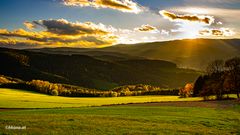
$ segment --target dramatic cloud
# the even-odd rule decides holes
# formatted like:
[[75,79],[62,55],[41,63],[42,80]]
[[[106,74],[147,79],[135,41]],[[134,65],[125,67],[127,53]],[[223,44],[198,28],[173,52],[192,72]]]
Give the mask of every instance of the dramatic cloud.
[[102,24],[97,25],[90,22],[83,23],[75,22],[77,23],[68,22],[68,21],[64,19],[60,19],[56,20],[51,19],[49,20],[45,20],[33,21],[32,25],[37,25],[42,26],[42,27],[47,29],[47,31],[53,33],[63,35],[83,35],[87,34],[90,35],[99,34],[103,35],[108,34],[108,32],[104,25]]
[[36,28],[35,25],[29,22],[25,22],[23,23],[26,28],[30,30],[34,30],[32,29]]
[[141,32],[151,32],[158,33],[159,32],[157,28],[153,26],[146,24],[148,25],[143,25],[140,27],[133,29]]
[[38,47],[60,47],[64,46],[71,47],[101,47],[110,46],[115,44],[126,43],[131,43],[150,42],[157,41],[169,35],[169,31],[165,30],[159,30],[155,27],[148,24],[142,26],[134,29],[123,29],[119,28],[117,29],[111,26],[107,26],[103,24],[95,24],[91,22],[70,22],[64,19],[58,19],[54,20],[50,19],[48,20],[38,20],[30,22],[25,23],[26,25],[31,26],[31,31],[26,30],[22,29],[18,29],[10,31],[6,29],[0,29],[0,46],[6,46],[8,45],[15,48],[29,48],[25,46],[37,48]]
[[37,42],[30,40],[24,40],[18,39],[6,38],[4,39],[0,38],[0,45],[1,47],[14,48],[18,49],[31,48],[35,48],[42,47],[43,43],[42,45],[41,42]]
[[56,35],[52,33],[42,32],[37,33],[33,32],[28,32],[21,29],[18,29],[20,30],[10,31],[0,30],[0,36],[7,37],[9,37],[4,39],[5,38],[0,39],[0,45],[8,45],[6,44],[15,45],[21,45],[25,44],[26,46],[29,45],[29,46],[36,45],[34,46],[40,45],[41,47],[46,46],[50,47],[65,46],[85,47],[100,47],[107,46],[111,45],[115,43],[118,37],[112,36],[72,36]]
[[15,30],[13,31],[9,31],[5,29],[0,29],[0,36],[11,37],[25,38],[30,40],[41,41],[46,41],[45,36],[45,34],[41,33],[33,32],[29,32],[22,29]]
[[172,21],[184,21],[197,22],[206,24],[211,25],[213,22],[214,24],[214,18],[210,16],[196,15],[179,15],[163,10],[159,12],[163,17]]
[[212,36],[223,37],[226,36],[224,37],[229,36],[233,36],[234,34],[235,33],[231,30],[227,28],[221,28],[219,29],[207,29],[199,31],[199,35],[202,36]]
[[12,30],[14,31],[9,31],[5,29],[0,29],[0,45],[5,45],[9,44],[14,45],[34,45],[49,46],[49,45],[54,47],[59,46],[64,46],[87,47],[99,47],[108,46],[114,44],[117,40],[117,36],[116,36],[111,32],[115,29],[111,26],[107,27],[101,23],[97,25],[91,22],[83,23],[73,23],[63,19],[58,19],[60,20],[44,20],[29,22],[26,24],[32,24],[32,27],[40,26],[44,28],[46,30],[34,32],[32,31],[26,31],[22,29]]
[[135,2],[134,2],[131,0],[63,0],[64,4],[64,5],[71,6],[77,6],[84,7],[88,6],[96,8],[109,8],[122,11],[123,12],[138,13],[142,11],[141,7]]

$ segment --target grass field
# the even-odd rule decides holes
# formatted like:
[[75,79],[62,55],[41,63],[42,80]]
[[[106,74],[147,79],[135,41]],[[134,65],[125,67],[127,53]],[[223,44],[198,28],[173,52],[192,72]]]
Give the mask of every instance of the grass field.
[[[21,90],[5,89],[0,89],[0,108],[6,108],[4,109],[0,109],[0,134],[81,134],[85,134],[89,135],[94,134],[98,135],[115,134],[129,134],[133,135],[152,134],[177,134],[219,134],[223,135],[232,134],[240,134],[240,104],[236,101],[215,101],[203,102],[201,98],[192,98],[180,99],[175,96],[152,96],[130,97],[106,98],[71,98],[50,96]],[[26,126],[26,129],[20,130],[13,130],[5,129],[6,126]],[[119,104],[123,103],[141,103],[143,104],[134,104],[107,106],[101,106],[99,105]],[[176,101],[174,102],[150,103],[143,103],[144,102],[153,102],[169,101]],[[77,108],[68,108],[70,107],[79,107]],[[33,108],[42,108],[40,109],[31,109]]]
[[117,104],[136,103],[152,102],[173,101],[199,101],[203,99],[201,98],[180,98],[177,96],[144,96],[126,97],[104,98],[73,98],[67,97],[51,96],[32,92],[20,90],[6,89],[0,89],[0,108],[49,108],[70,107],[76,107],[93,106],[97,106],[113,104]]
[[[23,134],[85,134],[89,135],[94,134],[100,135],[113,134],[132,134],[136,135],[143,134],[217,134],[221,135],[234,134],[240,134],[240,106],[236,105],[227,109],[219,108],[189,107],[158,106],[145,106],[138,105],[136,106],[126,105],[124,106],[92,107],[91,107],[56,109],[45,109],[5,111],[0,112],[0,133],[9,134],[16,134],[14,133]],[[26,130],[9,130],[5,129],[5,125],[22,126],[26,126]]]

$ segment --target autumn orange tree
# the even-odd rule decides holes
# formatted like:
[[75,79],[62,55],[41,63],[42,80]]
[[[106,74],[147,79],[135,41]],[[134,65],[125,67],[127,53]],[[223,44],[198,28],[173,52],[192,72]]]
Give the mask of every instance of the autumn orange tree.
[[184,88],[180,89],[179,92],[180,97],[191,97],[193,94],[193,84],[191,83],[187,83]]

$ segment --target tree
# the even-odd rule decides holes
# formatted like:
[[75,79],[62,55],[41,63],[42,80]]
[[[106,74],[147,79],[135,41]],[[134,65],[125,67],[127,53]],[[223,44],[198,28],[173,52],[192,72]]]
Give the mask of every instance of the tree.
[[193,93],[193,84],[191,83],[187,83],[184,88],[179,90],[179,93],[180,97],[191,97]]
[[222,99],[224,93],[223,92],[224,75],[224,61],[222,60],[216,60],[212,62],[208,65],[207,70],[206,70],[212,81],[211,87],[214,92],[216,95],[217,99]]
[[200,96],[204,97],[204,100],[208,100],[209,99],[209,95],[210,96],[213,94],[212,85],[213,84],[210,79],[206,79],[202,88],[201,93],[200,91]]
[[203,76],[199,76],[197,80],[195,81],[193,91],[193,96],[195,97],[199,96],[201,90],[202,90],[204,83],[204,77]]
[[228,94],[232,93],[233,90],[234,92],[234,86],[232,82],[233,82],[231,76],[230,77],[229,73],[225,73],[225,79],[223,85],[224,89],[224,93],[227,94],[227,98],[229,98],[229,95]]
[[222,60],[216,60],[210,63],[209,64],[207,67],[206,72],[207,70],[208,75],[218,75],[224,71],[224,61]]
[[235,57],[235,58],[230,59],[225,62],[225,66],[227,69],[227,73],[228,71],[233,84],[233,88],[235,89],[238,99],[240,99],[240,59],[239,57]]

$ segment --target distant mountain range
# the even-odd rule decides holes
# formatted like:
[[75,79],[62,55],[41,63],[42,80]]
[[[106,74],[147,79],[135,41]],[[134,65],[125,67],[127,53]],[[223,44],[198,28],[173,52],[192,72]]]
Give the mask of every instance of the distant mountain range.
[[76,48],[54,48],[34,49],[31,51],[43,52],[47,53],[60,54],[79,54],[88,55],[100,59],[117,60],[123,60],[135,58],[136,59],[143,58],[155,60],[161,60],[170,61],[177,64],[178,67],[189,68],[194,69],[201,70],[205,69],[207,64],[212,61],[216,59],[228,59],[236,56],[240,56],[240,39],[188,39],[184,40],[179,40],[162,42],[146,43],[137,44],[131,45],[119,45],[103,48],[90,49]]

